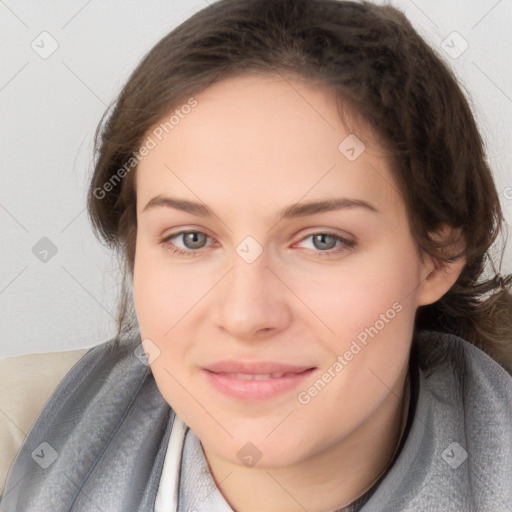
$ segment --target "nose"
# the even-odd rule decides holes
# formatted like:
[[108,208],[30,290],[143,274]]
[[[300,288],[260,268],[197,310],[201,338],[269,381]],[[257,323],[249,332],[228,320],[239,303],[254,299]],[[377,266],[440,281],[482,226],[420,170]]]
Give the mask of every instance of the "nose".
[[290,298],[290,292],[276,271],[270,268],[264,251],[253,263],[247,263],[243,258],[236,256],[233,261],[233,267],[220,284],[218,293],[215,298],[216,320],[218,327],[236,339],[249,341],[271,336],[287,328],[291,321]]

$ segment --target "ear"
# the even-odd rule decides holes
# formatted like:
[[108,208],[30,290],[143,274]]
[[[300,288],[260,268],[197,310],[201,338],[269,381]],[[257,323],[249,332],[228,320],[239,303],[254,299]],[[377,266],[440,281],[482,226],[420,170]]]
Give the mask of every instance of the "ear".
[[[449,262],[444,261],[424,253],[423,258],[422,279],[417,292],[417,306],[420,306],[434,303],[447,293],[457,280],[464,267],[466,259],[463,255]],[[464,243],[463,236],[460,230],[444,225],[439,230],[431,234],[431,238],[435,240],[446,240],[450,239],[454,241],[443,250],[447,255],[452,254],[458,254],[464,249]]]

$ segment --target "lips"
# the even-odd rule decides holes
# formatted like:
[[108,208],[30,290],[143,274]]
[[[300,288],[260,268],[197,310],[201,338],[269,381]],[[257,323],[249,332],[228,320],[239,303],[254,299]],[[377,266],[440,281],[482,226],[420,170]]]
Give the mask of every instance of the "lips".
[[255,362],[221,361],[203,368],[204,373],[210,385],[223,394],[233,398],[245,400],[255,400],[268,399],[296,388],[302,382],[314,371],[315,367],[299,365],[291,365],[273,362]]
[[219,374],[224,375],[231,378],[246,380],[263,380],[274,379],[292,375],[295,375],[302,372],[293,372],[281,373],[283,372],[275,373],[259,374],[237,373],[232,373],[218,372]]
[[287,374],[294,374],[301,373],[312,368],[311,366],[292,365],[274,362],[253,362],[231,361],[220,361],[204,367],[204,369],[215,373],[227,374],[250,375],[256,376],[269,375],[275,378],[283,376]]

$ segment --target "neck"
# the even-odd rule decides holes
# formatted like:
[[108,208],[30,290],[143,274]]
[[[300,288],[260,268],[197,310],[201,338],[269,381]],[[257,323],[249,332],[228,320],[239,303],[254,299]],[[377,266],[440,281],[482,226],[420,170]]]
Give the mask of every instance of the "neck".
[[410,386],[406,367],[398,382],[377,409],[362,423],[347,436],[324,451],[285,467],[246,467],[222,458],[203,445],[205,455],[216,483],[227,502],[236,512],[248,512],[265,510],[269,512],[301,512],[305,510],[320,512],[333,512],[347,506],[368,491],[387,470],[395,455],[405,428],[410,397]]

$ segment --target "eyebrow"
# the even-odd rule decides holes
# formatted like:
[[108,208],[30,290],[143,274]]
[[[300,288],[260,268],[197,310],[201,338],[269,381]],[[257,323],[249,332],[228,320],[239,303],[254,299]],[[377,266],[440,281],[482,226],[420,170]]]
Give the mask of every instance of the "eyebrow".
[[[282,209],[280,213],[279,220],[305,216],[332,211],[357,207],[360,207],[376,213],[380,213],[378,209],[371,204],[363,200],[346,198],[335,198],[319,201],[311,201],[290,205]],[[210,217],[214,215],[212,210],[205,204],[179,198],[159,195],[151,199],[144,207],[142,213],[158,207],[162,207],[171,208],[189,213],[197,216],[206,217]]]

